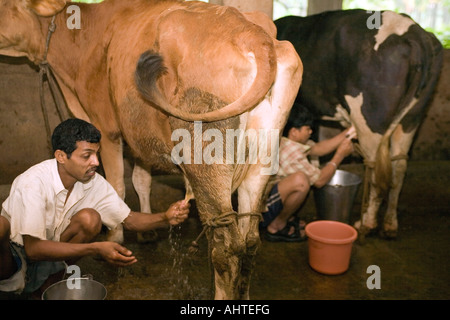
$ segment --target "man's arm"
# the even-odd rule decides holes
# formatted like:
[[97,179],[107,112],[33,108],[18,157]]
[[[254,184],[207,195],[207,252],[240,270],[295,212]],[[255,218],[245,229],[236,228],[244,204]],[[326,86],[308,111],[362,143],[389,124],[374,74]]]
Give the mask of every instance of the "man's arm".
[[128,230],[138,232],[143,232],[159,228],[166,227],[169,225],[176,225],[184,221],[188,217],[190,205],[189,202],[185,202],[184,200],[180,200],[180,201],[173,203],[166,212],[151,214],[147,213],[135,212],[131,211],[127,218],[123,222],[124,227]]
[[[26,253],[29,259],[35,261],[64,261],[77,259],[85,256],[100,255],[108,262],[118,266],[126,266],[134,263],[138,260],[133,256],[131,251],[115,242],[106,241],[87,243],[80,243],[60,242],[48,240],[44,240],[28,235],[23,235],[24,245]],[[127,218],[122,223],[127,229],[138,232],[151,230],[160,227],[179,224],[187,218],[189,212],[190,204],[182,200],[172,204],[166,212],[154,214],[131,212]]]
[[353,127],[348,128],[332,138],[318,142],[311,147],[310,154],[312,156],[323,156],[328,154],[332,152],[337,149],[344,139],[347,138],[350,140],[356,137],[355,128]]
[[118,266],[127,266],[136,262],[138,260],[133,256],[131,251],[120,245],[118,243],[106,241],[102,242],[82,243],[76,243],[60,242],[48,240],[42,240],[32,236],[27,235],[23,235],[24,247],[28,258],[33,261],[64,261],[78,259],[85,256],[100,255],[108,262]]
[[323,167],[322,167],[320,175],[318,180],[314,184],[315,187],[321,188],[330,181],[338,167],[345,157],[349,155],[353,150],[353,146],[351,141],[349,138],[345,138],[339,145],[332,159]]

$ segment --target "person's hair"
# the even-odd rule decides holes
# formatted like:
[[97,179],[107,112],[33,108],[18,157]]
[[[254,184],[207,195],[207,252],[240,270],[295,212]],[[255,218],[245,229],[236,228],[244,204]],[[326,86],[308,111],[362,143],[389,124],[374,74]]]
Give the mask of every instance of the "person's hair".
[[283,131],[283,136],[287,137],[290,129],[293,128],[300,128],[303,126],[308,126],[313,127],[314,123],[314,117],[312,113],[305,107],[301,106],[295,103],[291,110],[286,124]]
[[85,141],[91,143],[99,143],[101,138],[101,133],[96,127],[89,123],[83,120],[79,119],[71,118],[60,123],[54,130],[52,136],[52,144],[53,152],[60,150],[66,152],[68,159],[76,148],[76,142],[81,141]]

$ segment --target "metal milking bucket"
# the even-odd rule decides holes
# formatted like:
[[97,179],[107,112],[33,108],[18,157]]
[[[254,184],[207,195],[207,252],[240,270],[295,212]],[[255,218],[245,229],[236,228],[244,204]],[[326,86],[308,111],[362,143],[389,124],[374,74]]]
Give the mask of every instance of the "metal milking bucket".
[[91,275],[87,275],[79,278],[71,278],[64,280],[58,282],[50,286],[46,289],[42,295],[42,300],[103,300],[106,298],[107,292],[106,288],[100,283],[94,280]]
[[314,190],[314,196],[317,212],[318,219],[323,220],[331,220],[343,222],[348,224],[355,197],[357,193],[359,185],[361,184],[361,178],[355,174],[341,170],[336,170],[335,174],[329,182],[323,187]]

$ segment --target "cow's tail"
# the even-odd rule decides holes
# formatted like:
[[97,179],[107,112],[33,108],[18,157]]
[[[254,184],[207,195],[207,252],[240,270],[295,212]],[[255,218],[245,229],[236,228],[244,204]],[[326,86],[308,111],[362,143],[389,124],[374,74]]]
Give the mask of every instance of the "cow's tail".
[[410,85],[400,104],[401,110],[383,136],[377,150],[374,169],[375,177],[375,186],[381,194],[387,191],[391,187],[392,181],[392,161],[390,151],[390,146],[391,136],[402,120],[412,108],[424,110],[426,105],[432,95],[441,71],[443,58],[443,53],[442,46],[434,35],[430,34],[422,37],[420,42],[412,39],[410,43],[413,48],[411,56],[412,61],[410,69],[410,76],[407,80]]
[[202,121],[207,122],[223,120],[239,115],[250,110],[263,100],[275,80],[277,64],[276,63],[276,54],[273,43],[269,38],[264,45],[254,45],[254,51],[257,69],[257,73],[254,82],[246,93],[238,99],[220,109],[204,113],[192,113],[178,109],[170,104],[157,86],[157,80],[167,71],[162,58],[158,53],[151,51],[144,52],[140,57],[135,74],[135,79],[138,90],[146,100],[154,104],[170,115],[186,121]]

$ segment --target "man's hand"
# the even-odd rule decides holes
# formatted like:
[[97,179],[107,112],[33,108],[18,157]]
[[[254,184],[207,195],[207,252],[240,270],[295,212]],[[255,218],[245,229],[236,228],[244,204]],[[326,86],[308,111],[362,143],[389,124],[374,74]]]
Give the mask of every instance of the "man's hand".
[[137,262],[137,259],[133,256],[131,251],[117,243],[109,241],[103,242],[96,242],[98,252],[101,256],[103,258],[108,262],[114,265],[119,266],[128,266]]
[[186,219],[187,219],[189,212],[190,204],[184,200],[180,200],[170,205],[170,206],[166,212],[165,211],[165,216],[167,220],[170,225],[177,225],[181,223]]
[[343,157],[345,157],[349,155],[353,152],[353,145],[350,139],[346,138],[340,143],[336,151],[336,153],[342,156]]
[[358,138],[357,137],[357,135],[356,130],[354,126],[351,126],[347,131],[345,137],[350,140]]

